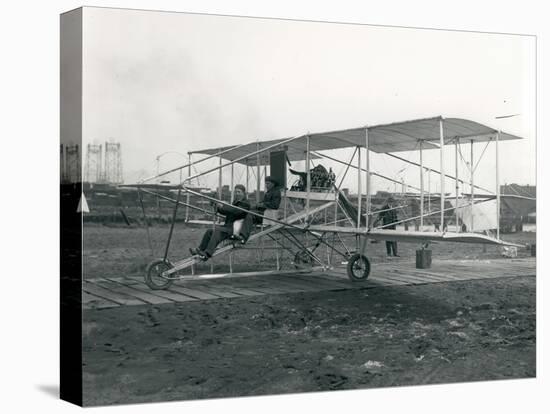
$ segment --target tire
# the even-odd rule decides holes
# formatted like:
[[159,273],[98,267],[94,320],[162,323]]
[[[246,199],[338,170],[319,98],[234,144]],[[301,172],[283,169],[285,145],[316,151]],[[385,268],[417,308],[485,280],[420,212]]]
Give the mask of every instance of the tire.
[[367,280],[370,273],[370,263],[367,257],[356,252],[349,260],[347,266],[347,274],[349,279],[354,282],[363,282]]
[[170,279],[160,276],[163,272],[172,268],[173,267],[171,263],[167,261],[161,259],[157,259],[149,264],[146,270],[145,281],[148,287],[153,290],[158,290],[167,289],[173,283],[174,279]]

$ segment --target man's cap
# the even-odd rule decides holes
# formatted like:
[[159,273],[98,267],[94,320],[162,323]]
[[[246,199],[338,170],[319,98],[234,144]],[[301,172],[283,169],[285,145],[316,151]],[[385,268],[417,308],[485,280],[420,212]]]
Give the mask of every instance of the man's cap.
[[246,193],[246,189],[244,185],[240,184],[236,184],[238,185],[235,185],[235,189],[239,189],[245,193]]

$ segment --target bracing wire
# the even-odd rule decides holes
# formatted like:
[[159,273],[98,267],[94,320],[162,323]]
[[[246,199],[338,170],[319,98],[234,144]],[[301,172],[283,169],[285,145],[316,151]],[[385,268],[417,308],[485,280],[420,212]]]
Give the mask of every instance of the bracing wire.
[[405,173],[413,164],[411,163],[411,159],[413,154],[417,149],[420,143],[419,139],[415,145],[415,146],[411,151],[409,157],[405,160],[402,162],[406,163],[404,167],[397,171],[392,177],[398,181],[398,178],[401,178],[402,183],[406,185],[408,188],[408,185],[404,182],[403,177],[403,173]]

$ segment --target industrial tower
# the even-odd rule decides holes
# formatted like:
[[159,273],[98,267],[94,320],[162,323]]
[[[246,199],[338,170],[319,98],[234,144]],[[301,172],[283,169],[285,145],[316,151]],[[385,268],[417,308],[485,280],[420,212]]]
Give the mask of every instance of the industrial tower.
[[61,183],[75,183],[81,181],[81,167],[79,146],[78,144],[70,145],[65,145],[61,144],[60,151]]
[[86,160],[85,181],[91,183],[99,183],[102,179],[102,145],[88,144],[87,147]]
[[105,142],[105,172],[104,181],[108,183],[115,184],[123,184],[122,166],[121,149],[120,143],[111,143]]
[[120,143],[105,142],[104,151],[102,144],[87,144],[85,176],[86,181],[90,183],[113,184],[119,184],[123,183],[122,161],[121,152],[121,147]]

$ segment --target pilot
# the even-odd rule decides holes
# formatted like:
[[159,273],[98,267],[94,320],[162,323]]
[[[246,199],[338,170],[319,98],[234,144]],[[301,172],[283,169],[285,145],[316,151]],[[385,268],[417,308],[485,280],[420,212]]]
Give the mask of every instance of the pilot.
[[[189,250],[192,255],[198,255],[204,261],[208,260],[213,254],[218,244],[227,239],[234,234],[233,225],[236,220],[244,219],[247,215],[247,212],[217,202],[216,211],[225,217],[225,222],[223,226],[216,226],[215,230],[209,229],[206,231],[198,248],[190,248]],[[250,210],[250,204],[246,197],[246,190],[243,185],[239,184],[234,187],[234,197],[233,206],[240,207],[241,209]]]

